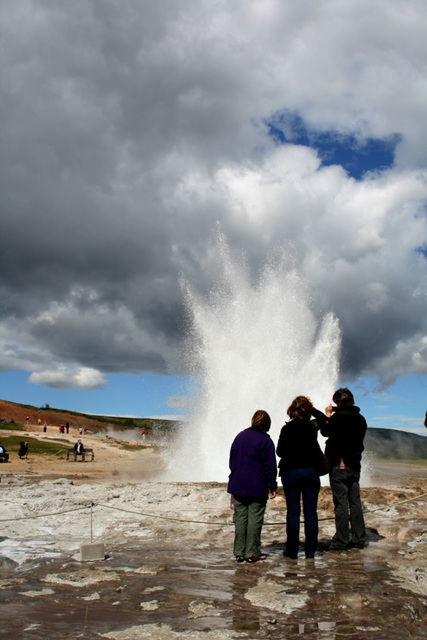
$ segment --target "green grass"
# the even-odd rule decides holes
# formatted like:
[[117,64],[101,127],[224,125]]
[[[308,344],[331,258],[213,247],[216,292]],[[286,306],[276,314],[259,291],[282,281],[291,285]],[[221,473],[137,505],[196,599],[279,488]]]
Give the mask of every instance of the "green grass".
[[119,443],[121,442],[117,443],[120,447],[122,449],[129,451],[134,451],[141,450],[146,448],[146,445],[135,445],[127,443]]
[[[83,413],[64,409],[60,409],[50,406],[44,406],[39,408],[34,406],[17,403],[10,403],[30,411],[32,410],[39,411],[50,411],[59,414],[64,414],[90,420],[99,423],[98,428],[102,431],[108,425],[112,425],[118,429],[135,429],[140,430],[145,429],[147,433],[154,432],[175,432],[179,429],[180,423],[174,420],[163,419],[139,418],[128,418],[117,416],[107,416]],[[14,427],[7,427],[11,429],[19,430],[17,425]],[[68,418],[64,418],[63,420],[64,424]],[[5,427],[0,424],[0,429]],[[95,425],[91,425],[91,429],[95,427]]]
[[135,444],[122,441],[111,438],[109,438],[108,441],[109,445],[112,446],[125,450],[130,451],[135,451],[145,449],[147,448],[147,445],[139,444]]
[[[20,448],[20,442],[25,441],[28,443],[29,455],[45,455],[54,456],[58,459],[62,459],[66,458],[66,449],[74,446],[69,440],[56,438],[51,438],[46,434],[43,439],[33,438],[29,436],[19,435],[5,436],[0,437],[1,442],[8,452],[14,456],[17,455]],[[136,451],[145,449],[147,445],[139,444],[132,444],[112,439],[108,440],[112,446],[129,451]],[[1,423],[0,430],[26,431],[24,428],[19,428],[15,423]]]
[[9,455],[13,454],[17,455],[20,448],[20,442],[25,441],[28,443],[28,448],[29,458],[31,454],[40,455],[49,455],[54,456],[58,459],[66,458],[66,446],[70,447],[70,443],[59,442],[58,440],[55,442],[49,442],[45,440],[40,440],[33,438],[27,436],[24,441],[22,436],[9,436],[1,438],[1,442],[9,454]]
[[24,427],[19,424],[13,423],[14,422],[9,422],[7,423],[0,423],[0,430],[11,431],[25,431]]
[[401,453],[398,451],[393,453],[388,452],[384,453],[380,453],[374,452],[376,456],[380,459],[384,461],[395,461],[403,464],[414,465],[427,465],[427,459],[418,457],[415,453],[413,455],[409,455],[406,453]]

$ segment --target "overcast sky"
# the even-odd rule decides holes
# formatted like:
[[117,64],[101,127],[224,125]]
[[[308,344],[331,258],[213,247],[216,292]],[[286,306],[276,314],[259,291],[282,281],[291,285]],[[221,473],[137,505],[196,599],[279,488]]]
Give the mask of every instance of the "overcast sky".
[[163,0],[36,0],[1,0],[2,59],[1,173],[0,177],[1,243],[0,371],[25,370],[33,384],[64,388],[95,389],[106,382],[108,374],[186,374],[180,346],[186,323],[179,281],[182,275],[202,294],[211,288],[218,268],[217,229],[218,222],[234,254],[244,250],[255,275],[263,262],[291,246],[301,274],[314,294],[319,315],[332,311],[339,321],[343,337],[342,372],[349,379],[368,375],[387,385],[406,374],[427,374],[427,208],[427,6],[424,0]]

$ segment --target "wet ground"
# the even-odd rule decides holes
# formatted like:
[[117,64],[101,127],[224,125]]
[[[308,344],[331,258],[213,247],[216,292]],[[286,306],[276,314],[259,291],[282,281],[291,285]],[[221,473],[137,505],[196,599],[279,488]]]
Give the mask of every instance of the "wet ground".
[[[337,552],[326,551],[333,527],[330,490],[323,487],[319,501],[320,543],[316,559],[307,561],[302,552],[297,561],[283,558],[284,520],[283,496],[269,503],[263,535],[264,551],[269,554],[265,562],[236,564],[231,554],[233,526],[215,524],[216,517],[226,523],[231,521],[224,484],[159,483],[89,486],[92,500],[128,508],[128,513],[96,507],[94,528],[95,538],[104,540],[107,557],[99,562],[79,563],[76,530],[87,531],[88,513],[71,513],[68,520],[61,516],[1,524],[4,535],[0,540],[0,553],[5,554],[0,564],[1,637],[19,640],[73,639],[158,640],[300,639],[305,640],[398,640],[427,638],[427,502],[423,495],[427,490],[427,479],[406,480],[401,475],[398,487],[368,488],[361,490],[371,542],[366,549]],[[52,481],[19,485],[12,479],[2,489],[20,515],[32,510],[39,495],[40,507],[48,512],[58,508],[58,495],[64,504],[79,503],[86,487]],[[176,517],[196,518],[210,524],[185,523],[141,517],[130,512],[138,509]]]
[[407,590],[387,568],[387,543],[374,541],[367,550],[355,550],[345,553],[325,553],[312,561],[302,557],[297,561],[283,559],[281,545],[273,543],[267,546],[268,559],[255,565],[236,565],[230,558],[229,552],[211,548],[196,552],[182,542],[154,551],[154,540],[137,546],[127,544],[115,549],[106,561],[81,564],[70,559],[46,561],[11,572],[1,591],[2,638],[45,640],[49,638],[160,638],[289,638],[337,640],[341,638],[388,640],[427,637],[427,602],[425,597]]

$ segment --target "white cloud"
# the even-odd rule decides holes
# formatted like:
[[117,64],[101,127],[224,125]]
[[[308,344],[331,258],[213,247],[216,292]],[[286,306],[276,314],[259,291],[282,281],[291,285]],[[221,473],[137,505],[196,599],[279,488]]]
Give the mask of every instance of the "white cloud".
[[[16,1],[1,4],[4,50],[2,91],[1,252],[4,264],[0,280],[2,308],[0,316],[1,370],[24,368],[45,385],[98,386],[108,372],[178,372],[184,367],[178,354],[186,323],[178,281],[182,274],[206,293],[216,274],[215,226],[218,220],[234,252],[244,248],[254,271],[284,246],[289,247],[316,296],[315,309],[334,312],[344,333],[344,369],[350,374],[380,375],[385,381],[410,371],[425,372],[427,327],[426,262],[418,248],[427,246],[426,211],[427,188],[426,67],[427,7],[421,0],[354,0],[344,3],[333,0],[241,0],[216,3],[194,0],[141,3],[137,0],[63,3]],[[277,148],[267,133],[266,120],[281,111],[296,113],[311,129],[351,135],[362,143],[366,138],[400,136],[394,167],[355,182],[340,166],[323,167],[315,150],[292,144]],[[95,371],[90,377],[77,371]]]
[[398,340],[391,350],[382,357],[377,358],[373,364],[373,368],[379,377],[386,385],[394,383],[399,376],[413,373],[423,375],[427,375],[427,333],[410,336],[407,340]]
[[46,385],[58,389],[69,389],[73,388],[81,390],[92,390],[104,386],[107,382],[107,378],[97,371],[91,368],[66,365],[52,369],[34,372],[28,377],[28,382],[37,385]]

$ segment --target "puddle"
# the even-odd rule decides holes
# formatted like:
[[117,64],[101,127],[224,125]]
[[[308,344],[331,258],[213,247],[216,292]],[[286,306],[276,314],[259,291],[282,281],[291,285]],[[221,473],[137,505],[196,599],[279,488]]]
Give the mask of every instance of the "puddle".
[[202,554],[179,552],[178,548],[165,546],[151,553],[152,564],[145,567],[138,562],[146,549],[127,547],[116,549],[111,560],[82,566],[76,563],[42,562],[31,571],[16,570],[23,583],[10,585],[1,592],[0,599],[4,605],[3,628],[9,629],[10,638],[46,639],[51,637],[72,638],[109,638],[113,640],[149,639],[154,640],[204,639],[263,638],[282,640],[297,637],[308,639],[340,640],[345,637],[375,640],[400,640],[404,637],[426,638],[427,600],[401,587],[399,577],[391,574],[381,555],[371,548],[336,555],[327,554],[309,563],[302,558],[295,562],[284,559],[280,548],[271,549],[268,561],[254,565],[236,565],[228,552],[212,548]]
[[[85,564],[74,561],[67,551],[68,543],[61,548],[55,543],[52,555],[52,539],[43,540],[37,531],[33,536],[42,551],[36,558],[36,546],[27,533],[24,540],[3,539],[3,543],[16,553],[20,547],[30,551],[22,563],[4,561],[0,595],[3,637],[15,640],[77,639],[144,640],[231,640],[235,639],[278,640],[301,638],[305,640],[403,640],[427,640],[427,624],[425,503],[409,503],[405,510],[396,505],[392,518],[380,512],[368,517],[372,532],[369,548],[342,553],[325,552],[331,524],[321,524],[320,552],[314,560],[306,560],[302,553],[296,562],[283,557],[284,526],[265,527],[263,534],[264,550],[269,554],[265,562],[236,564],[232,555],[233,528],[179,525],[150,521],[144,528],[145,536],[139,536],[140,520],[133,516],[116,523],[116,534],[110,521],[105,521],[107,559]],[[283,520],[283,513],[270,507],[269,518]],[[125,526],[135,531],[136,535],[122,536]],[[224,490],[221,486],[212,489],[214,498]],[[381,499],[395,499],[382,490]],[[178,501],[181,487],[175,486]],[[182,491],[188,493],[189,487],[183,484]]]

